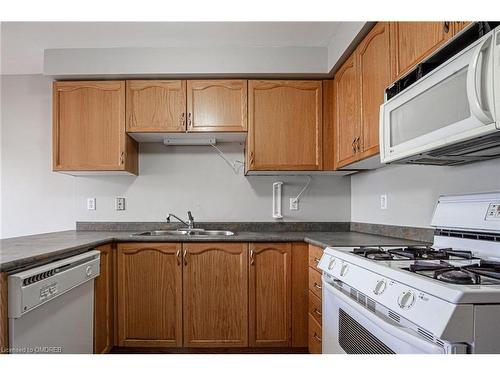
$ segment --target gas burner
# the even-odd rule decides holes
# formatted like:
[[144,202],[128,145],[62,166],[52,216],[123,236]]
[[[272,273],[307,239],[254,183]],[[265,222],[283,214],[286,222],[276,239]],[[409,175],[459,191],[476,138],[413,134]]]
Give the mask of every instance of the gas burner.
[[380,247],[376,248],[372,247],[361,247],[359,248],[354,248],[353,251],[354,254],[362,256],[369,259],[376,260],[392,260],[393,256],[382,248]]
[[441,281],[454,284],[468,285],[475,284],[481,284],[481,277],[475,273],[469,272],[463,268],[456,268],[458,269],[436,271],[434,274],[434,278]]
[[432,247],[428,246],[409,246],[404,248],[392,249],[388,252],[394,255],[408,259],[417,260],[448,260],[452,257],[456,257],[466,259],[473,259],[474,257],[471,251],[455,250],[451,248],[446,248],[436,249]]

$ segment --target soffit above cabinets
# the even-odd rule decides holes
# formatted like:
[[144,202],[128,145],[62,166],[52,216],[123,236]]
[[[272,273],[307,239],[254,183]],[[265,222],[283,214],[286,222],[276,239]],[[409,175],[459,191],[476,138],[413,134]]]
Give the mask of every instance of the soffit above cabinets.
[[364,22],[8,22],[2,24],[2,74],[44,74],[59,79],[84,78],[186,78],[194,76],[216,78],[220,76],[259,77],[321,78],[327,76],[336,62],[341,58],[370,22]]

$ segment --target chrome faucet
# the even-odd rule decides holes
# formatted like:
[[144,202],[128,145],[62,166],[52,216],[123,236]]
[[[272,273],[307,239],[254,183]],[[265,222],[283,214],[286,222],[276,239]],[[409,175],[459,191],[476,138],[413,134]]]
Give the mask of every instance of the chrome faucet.
[[190,230],[194,229],[194,225],[195,225],[194,219],[190,211],[187,212],[188,216],[188,220],[187,222],[181,219],[177,216],[174,214],[169,213],[167,219],[166,218],[167,223],[170,223],[171,221],[171,217],[173,217],[183,224]]

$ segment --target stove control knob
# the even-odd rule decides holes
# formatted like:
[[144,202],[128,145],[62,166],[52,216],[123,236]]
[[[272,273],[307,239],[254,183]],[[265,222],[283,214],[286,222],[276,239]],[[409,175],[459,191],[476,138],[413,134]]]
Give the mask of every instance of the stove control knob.
[[332,270],[333,267],[335,263],[335,258],[331,257],[329,262],[328,265],[328,270]]
[[385,280],[379,280],[376,284],[374,289],[373,291],[375,295],[380,295],[385,291],[387,284]]
[[341,267],[340,274],[341,276],[345,276],[348,271],[349,265],[347,263],[343,263]]
[[413,305],[415,302],[415,296],[413,292],[411,291],[406,291],[401,294],[398,299],[398,303],[401,309],[410,309]]

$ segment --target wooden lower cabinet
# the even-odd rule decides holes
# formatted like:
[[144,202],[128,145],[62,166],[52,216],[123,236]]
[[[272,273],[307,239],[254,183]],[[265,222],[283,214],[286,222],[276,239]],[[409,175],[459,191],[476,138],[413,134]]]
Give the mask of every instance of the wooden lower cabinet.
[[291,260],[292,264],[291,287],[291,301],[292,305],[291,310],[292,327],[291,338],[292,342],[290,346],[295,347],[304,348],[308,346],[308,244],[304,243],[292,243],[292,247]]
[[159,346],[166,347],[182,347],[182,276],[181,251],[182,245],[178,243],[128,243],[118,245],[117,260],[118,346],[153,347]]
[[290,346],[291,340],[291,243],[251,243],[250,247],[249,297],[249,340],[250,346],[256,347],[260,346],[269,347]]
[[320,271],[317,267],[317,264],[323,253],[323,249],[317,246],[309,245],[309,273],[308,312],[308,347],[311,354],[322,354],[322,292],[321,275]]
[[103,353],[108,353],[114,345],[114,274],[113,270],[114,266],[114,253],[112,244],[108,244],[96,248],[101,252],[100,257],[100,275],[95,279],[94,294],[94,353],[98,354]]
[[191,243],[184,244],[183,295],[184,317],[184,347],[244,347],[248,345],[248,244],[236,243],[206,243],[200,244]]

